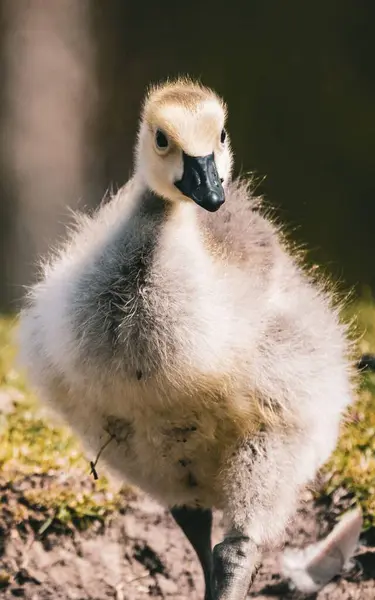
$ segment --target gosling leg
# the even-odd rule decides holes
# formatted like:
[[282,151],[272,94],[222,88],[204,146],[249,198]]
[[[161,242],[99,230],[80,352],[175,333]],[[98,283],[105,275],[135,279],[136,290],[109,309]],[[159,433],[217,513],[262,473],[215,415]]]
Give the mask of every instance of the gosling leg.
[[185,507],[175,507],[171,509],[171,514],[184,533],[194,549],[198,557],[203,570],[205,582],[205,593],[204,600],[214,600],[212,583],[213,567],[211,538],[212,524],[212,511],[208,509],[197,509]]
[[224,513],[228,526],[227,534],[222,542],[213,549],[214,575],[214,600],[244,600],[256,574],[264,547],[278,542],[284,532],[288,520],[295,511],[299,487],[309,473],[310,449],[302,432],[281,430],[277,431],[261,432],[256,436],[241,441],[228,459],[220,474],[220,483],[224,499]]
[[242,600],[247,597],[247,593],[258,571],[260,554],[256,545],[245,535],[227,535],[223,542],[216,545],[213,552],[214,566],[215,593],[214,600]]

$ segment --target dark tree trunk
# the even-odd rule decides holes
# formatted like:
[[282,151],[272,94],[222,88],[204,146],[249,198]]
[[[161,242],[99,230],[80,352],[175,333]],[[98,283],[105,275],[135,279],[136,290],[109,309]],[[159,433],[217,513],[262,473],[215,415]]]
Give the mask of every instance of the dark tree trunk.
[[88,204],[90,152],[87,143],[87,130],[97,92],[92,82],[91,53],[87,0],[76,2],[69,0],[50,1],[46,0],[4,0],[2,4],[3,16],[3,27],[1,60],[3,71],[1,92],[2,140],[1,148],[2,188],[2,239],[1,268],[4,273],[5,285],[1,285],[3,297],[1,308],[16,307],[23,295],[23,286],[34,279],[37,258],[46,252],[64,230],[64,225],[69,219],[68,207]]

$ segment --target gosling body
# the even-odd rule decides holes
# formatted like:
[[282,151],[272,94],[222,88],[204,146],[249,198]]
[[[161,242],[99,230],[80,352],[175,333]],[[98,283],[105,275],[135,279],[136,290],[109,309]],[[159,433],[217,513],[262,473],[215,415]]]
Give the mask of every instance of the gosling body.
[[[304,273],[272,223],[259,212],[258,201],[244,182],[231,180],[231,155],[228,140],[221,142],[226,110],[213,93],[187,81],[153,90],[145,106],[138,141],[135,175],[119,193],[91,217],[80,216],[67,244],[45,264],[41,281],[32,288],[28,305],[21,314],[20,337],[23,359],[41,396],[52,405],[77,432],[93,457],[111,436],[102,456],[109,468],[169,506],[195,511],[210,511],[214,506],[223,510],[228,522],[228,544],[217,550],[214,572],[211,559],[201,559],[206,579],[206,598],[243,600],[261,548],[278,540],[294,510],[300,487],[310,481],[335,447],[342,412],[351,401],[347,333],[328,294]],[[191,177],[184,170],[188,160],[156,151],[147,140],[159,130],[188,156],[214,156],[217,173],[199,174],[199,164]],[[226,558],[228,547],[238,556],[236,544],[246,546],[246,565],[234,567]],[[199,181],[189,197],[185,194],[194,176]],[[225,202],[221,202],[220,176]]]

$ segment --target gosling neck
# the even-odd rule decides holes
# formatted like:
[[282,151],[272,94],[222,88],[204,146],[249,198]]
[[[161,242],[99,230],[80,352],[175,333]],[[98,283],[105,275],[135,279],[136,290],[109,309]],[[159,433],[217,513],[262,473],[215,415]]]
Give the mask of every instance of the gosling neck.
[[139,173],[135,173],[134,178],[135,187],[140,209],[142,213],[149,215],[164,212],[166,220],[179,221],[187,223],[195,222],[197,212],[199,208],[193,201],[186,199],[170,199],[165,197],[152,189]]

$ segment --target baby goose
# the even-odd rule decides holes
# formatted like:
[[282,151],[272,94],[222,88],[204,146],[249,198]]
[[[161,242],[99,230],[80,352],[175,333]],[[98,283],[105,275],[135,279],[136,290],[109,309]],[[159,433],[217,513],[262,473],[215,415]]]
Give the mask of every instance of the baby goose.
[[[42,279],[31,290],[28,305],[20,315],[20,341],[23,358],[36,389],[73,427],[94,455],[111,438],[102,453],[109,468],[166,504],[196,550],[202,565],[206,584],[205,600],[244,600],[264,547],[278,540],[295,508],[299,488],[313,478],[336,444],[341,413],[350,402],[352,394],[346,334],[328,295],[306,276],[284,246],[274,226],[260,214],[246,183],[231,180],[232,153],[225,127],[226,106],[214,92],[188,80],[179,80],[151,89],[144,104],[136,149],[135,173],[127,185],[92,217],[78,217],[78,226],[64,247],[44,265]],[[226,538],[211,551],[211,508],[223,509],[228,528]]]

